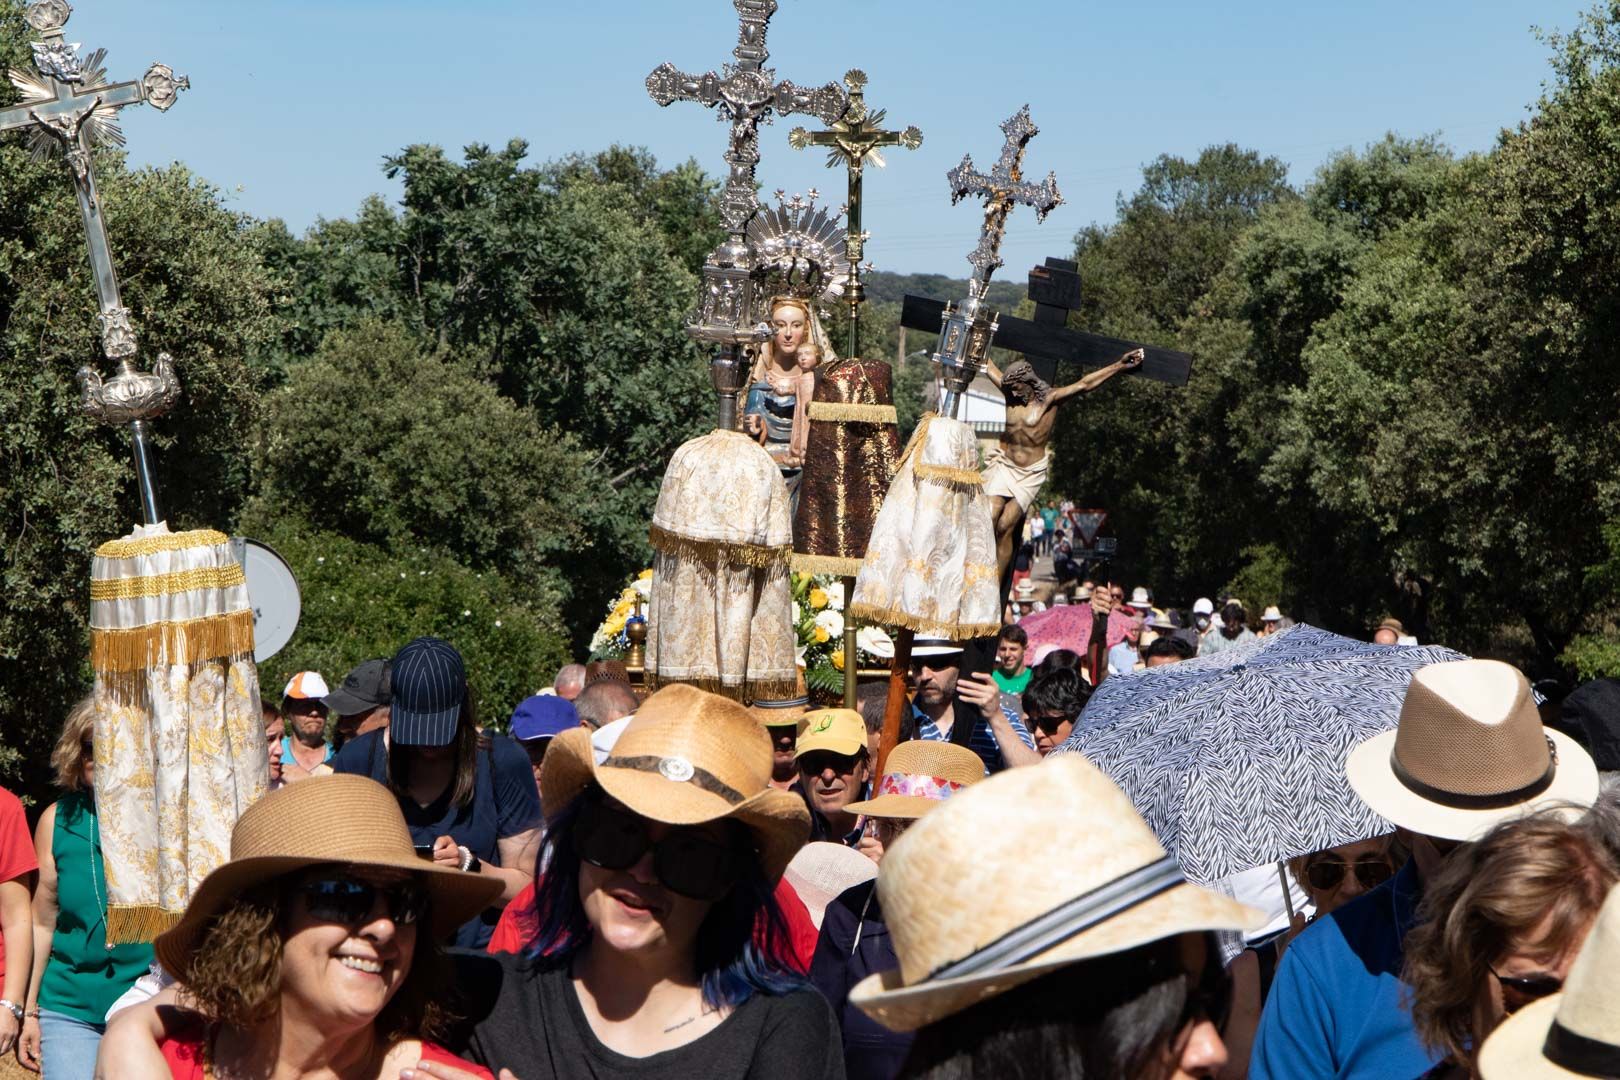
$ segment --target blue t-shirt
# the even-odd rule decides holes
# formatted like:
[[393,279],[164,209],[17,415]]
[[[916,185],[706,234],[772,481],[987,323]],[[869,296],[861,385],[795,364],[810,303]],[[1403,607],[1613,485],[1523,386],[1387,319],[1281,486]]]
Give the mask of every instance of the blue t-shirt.
[[[450,790],[424,808],[408,798],[398,800],[416,846],[431,846],[439,836],[447,835],[489,864],[501,866],[497,842],[540,826],[541,820],[540,803],[531,765],[526,753],[511,737],[493,736],[489,750],[478,752],[473,799],[466,807],[452,804]],[[346,744],[331,761],[334,772],[363,775],[386,784],[388,752],[383,729],[362,735]],[[460,928],[453,945],[480,949],[488,943],[501,909],[492,907]]]
[[[977,716],[968,746],[984,760],[987,775],[998,772],[1006,767],[1000,747],[989,721],[982,716]],[[933,741],[949,741],[950,733],[941,729],[925,714],[913,704],[913,716],[916,723],[916,738]],[[1003,704],[1001,709],[1015,735],[1030,750],[1036,749],[1033,738],[1016,714]]]
[[[281,745],[281,761],[284,767],[290,765],[297,767],[299,763],[294,756],[291,736],[284,736]],[[334,756],[334,751],[331,744],[327,743],[325,747],[325,753],[322,762],[330,762]]]
[[1253,1080],[1309,1080],[1313,1078],[1411,1078],[1420,1076],[1439,1060],[1424,1049],[1415,1032],[1399,978],[1405,936],[1413,921],[1422,889],[1410,860],[1394,878],[1311,925],[1288,947],[1272,984],[1254,1041],[1249,1074]]

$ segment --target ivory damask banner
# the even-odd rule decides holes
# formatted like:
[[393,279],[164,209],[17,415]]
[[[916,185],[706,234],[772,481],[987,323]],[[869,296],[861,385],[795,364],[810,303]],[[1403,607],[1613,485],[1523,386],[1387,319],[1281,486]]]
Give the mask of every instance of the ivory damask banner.
[[139,527],[127,537],[105,544],[95,553],[91,587],[91,661],[95,674],[95,789],[107,893],[107,939],[110,944],[149,941],[178,920],[198,882],[229,858],[231,832],[241,811],[264,794],[268,782],[267,755],[253,647],[253,620],[244,575],[224,534],[207,530],[173,533],[162,524]]

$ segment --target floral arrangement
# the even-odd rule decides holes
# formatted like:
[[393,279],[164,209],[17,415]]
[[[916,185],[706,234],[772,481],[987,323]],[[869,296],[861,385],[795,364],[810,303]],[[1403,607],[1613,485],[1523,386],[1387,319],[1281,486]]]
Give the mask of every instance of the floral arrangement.
[[[842,693],[845,663],[842,645],[845,599],[843,581],[835,576],[793,573],[791,581],[793,620],[797,638],[796,653],[799,666],[804,670],[807,689],[820,697]],[[647,568],[625,586],[609,604],[606,616],[590,641],[593,659],[623,659],[631,646],[624,627],[634,614],[638,596],[644,607],[650,597],[653,571]],[[881,627],[863,626],[857,632],[857,655],[863,663],[885,662],[893,656],[893,642]]]
[[592,659],[623,659],[628,655],[631,643],[624,629],[635,614],[638,598],[643,606],[643,613],[650,597],[653,571],[647,568],[629,582],[609,604],[606,616],[593,635],[590,645]]

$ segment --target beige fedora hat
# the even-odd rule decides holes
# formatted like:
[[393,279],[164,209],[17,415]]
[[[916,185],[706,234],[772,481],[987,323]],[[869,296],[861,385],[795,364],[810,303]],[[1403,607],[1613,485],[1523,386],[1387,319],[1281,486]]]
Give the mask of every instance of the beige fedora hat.
[[[1189,884],[1121,790],[1080,755],[1065,755],[1036,766],[1007,770],[956,795],[917,821],[886,853],[878,876],[878,894],[901,967],[863,980],[851,992],[850,1001],[893,1031],[915,1030],[1068,964],[1122,951],[1184,932],[1251,929],[1262,922],[1260,913],[1229,898]],[[1027,828],[1034,819],[1086,823],[1051,835]]]
[[1590,755],[1570,738],[1542,725],[1527,680],[1515,667],[1493,660],[1462,660],[1428,665],[1414,673],[1402,705],[1397,729],[1365,740],[1347,757],[1346,774],[1351,786],[1367,805],[1396,825],[1429,836],[1462,841],[1473,841],[1497,824],[1545,804],[1563,802],[1589,807],[1598,795],[1599,779]]
[[872,799],[846,805],[845,812],[873,817],[914,819],[940,805],[945,800],[983,779],[985,775],[983,760],[971,750],[950,743],[931,740],[909,740],[894,747],[885,764],[885,773],[874,786]]
[[767,727],[794,726],[800,735],[805,729],[810,708],[810,701],[807,694],[797,694],[792,697],[769,700],[756,700],[749,704],[748,709],[760,724]]
[[542,804],[551,818],[560,813],[592,782],[643,818],[674,825],[694,825],[733,817],[753,834],[764,873],[774,883],[809,836],[809,813],[801,797],[769,787],[773,757],[771,742],[760,722],[741,704],[684,684],[674,684],[651,694],[620,734],[608,757],[598,766],[592,751],[589,732],[582,728],[556,735],[545,757],[541,777]]
[[416,876],[430,896],[434,937],[444,937],[495,901],[502,888],[493,877],[438,866],[419,857],[395,796],[385,787],[366,776],[335,774],[310,778],[268,794],[241,814],[232,832],[230,860],[208,875],[195,891],[180,922],[155,940],[155,954],[168,971],[183,978],[209,920],[227,903],[254,886],[307,867],[326,864],[406,870]]
[[1532,1003],[1510,1016],[1485,1040],[1476,1062],[1484,1080],[1534,1080],[1556,1078],[1620,1077],[1620,979],[1620,889],[1611,890],[1569,972],[1563,992]]

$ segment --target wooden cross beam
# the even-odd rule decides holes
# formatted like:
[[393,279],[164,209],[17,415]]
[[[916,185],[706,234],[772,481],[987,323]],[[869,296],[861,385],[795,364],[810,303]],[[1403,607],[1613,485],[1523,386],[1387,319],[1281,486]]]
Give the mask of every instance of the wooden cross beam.
[[[1038,306],[1034,321],[1001,316],[993,340],[994,346],[1025,354],[1049,382],[1055,382],[1058,363],[1067,362],[1082,368],[1106,366],[1135,348],[1145,349],[1145,362],[1131,373],[1179,387],[1188,383],[1193,358],[1189,354],[1067,328],[1068,312],[1080,305],[1080,285],[1077,263],[1048,257],[1045,266],[1033,268],[1029,277],[1031,298]],[[946,313],[946,303],[909,294],[904,298],[901,323],[906,328],[938,332]]]

